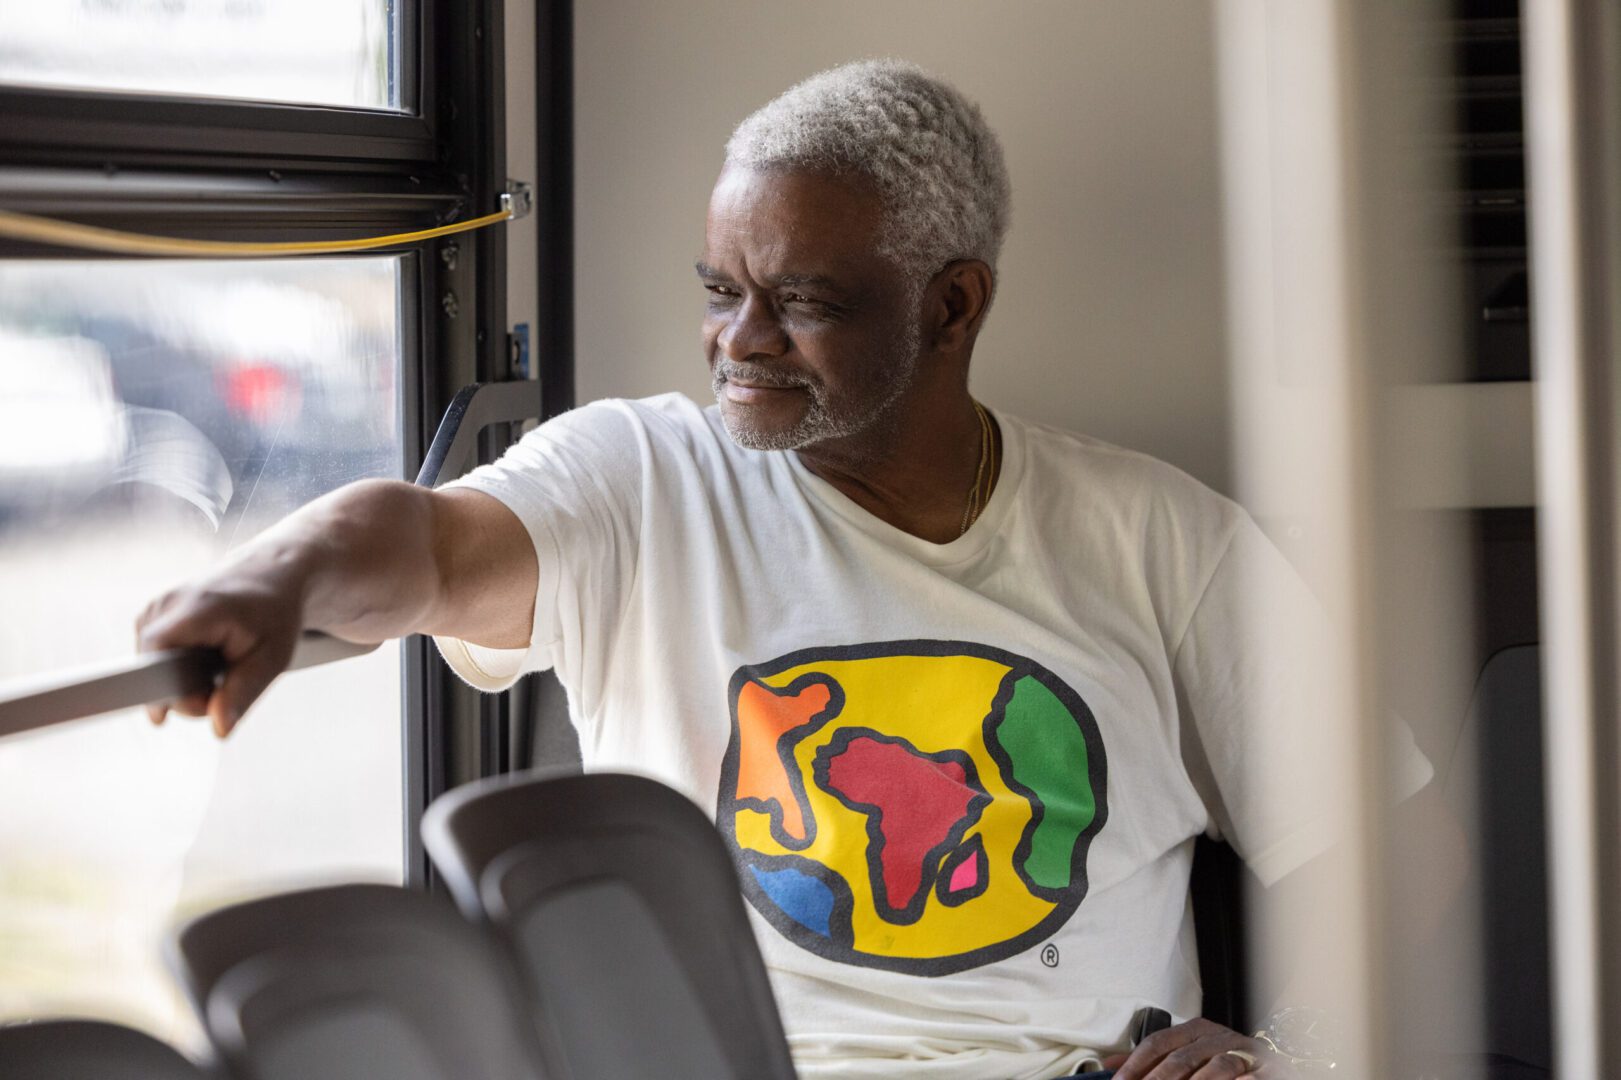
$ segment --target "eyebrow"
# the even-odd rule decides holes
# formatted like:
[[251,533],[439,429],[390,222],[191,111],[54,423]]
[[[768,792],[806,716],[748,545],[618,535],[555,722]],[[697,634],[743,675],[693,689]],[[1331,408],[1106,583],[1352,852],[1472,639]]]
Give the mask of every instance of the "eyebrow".
[[766,278],[767,283],[778,287],[821,286],[831,288],[838,288],[838,284],[833,278],[823,275],[799,273],[790,273]]
[[[832,278],[825,275],[805,273],[787,273],[778,275],[769,275],[764,278],[764,283],[777,288],[808,286],[820,286],[835,289],[840,288],[839,283]],[[728,281],[732,280],[729,275],[707,264],[700,260],[694,264],[699,277]]]

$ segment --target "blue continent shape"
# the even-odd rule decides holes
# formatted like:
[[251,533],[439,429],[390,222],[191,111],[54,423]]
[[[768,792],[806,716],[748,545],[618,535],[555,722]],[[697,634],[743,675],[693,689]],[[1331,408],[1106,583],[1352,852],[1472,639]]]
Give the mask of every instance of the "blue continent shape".
[[751,872],[763,890],[783,912],[808,929],[824,937],[831,936],[830,922],[835,902],[833,891],[826,883],[811,875],[794,868],[767,870],[750,865]]

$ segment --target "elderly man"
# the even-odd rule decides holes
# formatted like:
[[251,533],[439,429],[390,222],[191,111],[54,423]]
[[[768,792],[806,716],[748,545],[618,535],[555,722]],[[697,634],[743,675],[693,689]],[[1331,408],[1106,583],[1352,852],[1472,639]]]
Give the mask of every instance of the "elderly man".
[[[436,492],[379,481],[348,487],[292,515],[203,582],[161,598],[143,615],[142,645],[215,644],[233,664],[212,698],[178,703],[227,732],[284,666],[301,626],[364,641],[428,632],[464,679],[493,692],[527,671],[556,667],[590,768],[630,768],[663,778],[712,811],[734,853],[800,1068],[807,1076],[1050,1078],[1121,1063],[1132,1013],[1155,1004],[1186,1020],[1200,1012],[1186,897],[1192,838],[1217,826],[1269,883],[1319,851],[1324,822],[1306,802],[1265,812],[1241,782],[1246,762],[1297,745],[1236,626],[1250,587],[1278,585],[1288,604],[1307,602],[1280,558],[1239,507],[1152,458],[992,412],[968,393],[969,360],[992,300],[1010,200],[1001,149],[975,106],[908,64],[869,61],[826,72],[790,89],[736,129],[710,203],[698,275],[708,297],[702,337],[718,404],[706,409],[679,395],[589,404],[538,428],[498,462]],[[1121,1078],[1280,1076],[1285,1065],[1258,1041],[1195,1019],[1171,1028],[1132,1053]]]

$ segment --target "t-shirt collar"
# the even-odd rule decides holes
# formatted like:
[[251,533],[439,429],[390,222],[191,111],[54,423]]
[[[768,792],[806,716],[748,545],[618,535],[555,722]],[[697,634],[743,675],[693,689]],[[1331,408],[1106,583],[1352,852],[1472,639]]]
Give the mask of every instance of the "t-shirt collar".
[[906,532],[882,520],[848,497],[834,485],[813,473],[792,450],[784,453],[802,490],[867,534],[924,562],[938,566],[947,566],[965,561],[979,554],[1003,526],[1017,497],[1024,473],[1024,432],[1017,422],[987,407],[987,411],[996,419],[1001,436],[1001,462],[999,476],[989,502],[965,534],[945,544],[937,544]]

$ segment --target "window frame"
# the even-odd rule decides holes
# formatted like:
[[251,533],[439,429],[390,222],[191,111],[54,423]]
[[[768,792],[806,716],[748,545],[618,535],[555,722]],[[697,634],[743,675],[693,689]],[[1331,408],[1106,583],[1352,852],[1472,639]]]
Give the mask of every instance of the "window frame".
[[441,72],[435,51],[443,20],[488,6],[481,0],[463,6],[444,0],[388,0],[391,24],[399,32],[390,38],[390,54],[398,59],[399,109],[375,109],[128,91],[101,91],[0,83],[0,161],[28,160],[37,155],[60,161],[68,154],[89,161],[185,163],[204,168],[299,159],[347,167],[361,161],[449,164],[436,145],[442,115],[441,85],[466,76],[462,71]]
[[8,160],[72,159],[86,164],[115,159],[132,164],[161,163],[200,167],[275,167],[293,160],[343,169],[359,163],[402,164],[424,167],[440,164],[434,110],[426,114],[325,106],[173,97],[164,95],[6,85],[0,87],[0,146]]

